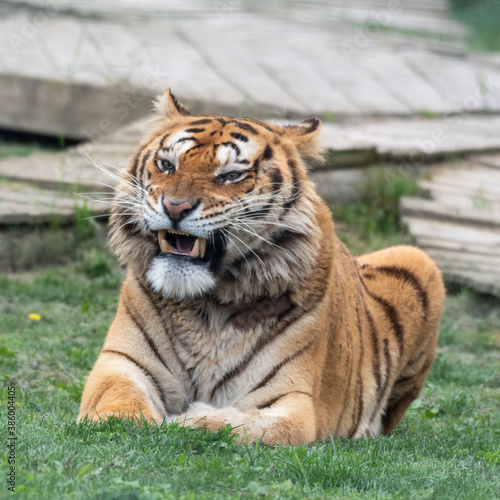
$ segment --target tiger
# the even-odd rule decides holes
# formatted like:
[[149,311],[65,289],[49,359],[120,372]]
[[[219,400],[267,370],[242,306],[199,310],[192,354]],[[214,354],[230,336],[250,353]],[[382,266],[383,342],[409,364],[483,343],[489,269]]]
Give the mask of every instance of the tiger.
[[321,158],[319,118],[288,125],[215,114],[194,115],[168,90],[156,100],[156,113],[149,133],[120,174],[109,221],[110,243],[126,272],[115,316],[97,360],[84,386],[78,420],[88,422],[116,417],[216,431],[226,428],[237,438],[274,445],[299,445],[332,438],[365,438],[391,433],[422,389],[433,360],[445,295],[441,272],[427,254],[414,246],[396,246],[355,258],[335,234],[331,209],[323,202],[308,175],[307,161]]

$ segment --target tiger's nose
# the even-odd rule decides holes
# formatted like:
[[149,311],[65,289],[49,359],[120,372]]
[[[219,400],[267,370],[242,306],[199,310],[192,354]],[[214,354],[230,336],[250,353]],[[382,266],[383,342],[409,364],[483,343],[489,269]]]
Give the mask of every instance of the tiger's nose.
[[163,203],[166,214],[172,219],[181,219],[187,215],[192,210],[193,206],[189,201],[180,201],[172,202],[165,198],[164,197]]

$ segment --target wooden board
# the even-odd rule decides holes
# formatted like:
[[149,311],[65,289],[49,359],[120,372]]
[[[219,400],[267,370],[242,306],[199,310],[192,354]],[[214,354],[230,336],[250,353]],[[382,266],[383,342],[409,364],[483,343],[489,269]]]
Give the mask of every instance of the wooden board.
[[65,192],[54,190],[42,189],[36,186],[24,183],[7,182],[3,181],[0,185],[0,225],[6,225],[23,224],[28,222],[32,224],[59,221],[74,221],[76,216],[89,216],[108,212],[109,204],[91,200]]
[[479,207],[472,207],[459,201],[456,205],[452,206],[427,199],[410,197],[403,197],[400,201],[400,209],[404,216],[408,216],[446,221],[481,227],[500,228],[500,207],[496,210],[489,206]]

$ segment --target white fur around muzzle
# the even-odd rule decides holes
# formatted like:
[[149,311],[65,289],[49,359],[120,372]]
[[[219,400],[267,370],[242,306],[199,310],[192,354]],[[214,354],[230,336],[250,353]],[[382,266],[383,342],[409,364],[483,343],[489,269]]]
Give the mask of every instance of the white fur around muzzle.
[[181,299],[203,295],[215,286],[215,279],[212,273],[207,267],[167,258],[156,257],[152,262],[150,267],[147,273],[147,277],[154,291],[161,293],[166,297]]

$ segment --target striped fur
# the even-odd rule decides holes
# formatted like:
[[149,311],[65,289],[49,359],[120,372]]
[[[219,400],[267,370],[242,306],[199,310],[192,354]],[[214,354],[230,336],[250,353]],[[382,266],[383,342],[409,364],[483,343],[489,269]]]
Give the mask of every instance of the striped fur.
[[[333,437],[356,438],[391,432],[420,392],[432,362],[445,292],[439,270],[428,256],[414,247],[400,246],[354,258],[336,236],[331,214],[307,176],[303,156],[318,156],[319,119],[311,119],[295,126],[282,127],[255,120],[214,115],[193,116],[168,92],[158,103],[159,114],[152,132],[130,161],[116,195],[111,222],[111,240],[119,259],[128,268],[117,311],[100,355],[85,385],[79,418],[99,419],[118,413],[134,419],[140,416],[215,430],[228,424],[244,427],[249,440],[263,439],[267,443],[299,444]],[[207,256],[196,260],[160,252],[157,236],[159,230],[176,230],[207,239]],[[165,199],[192,207],[176,220],[165,209]]]

